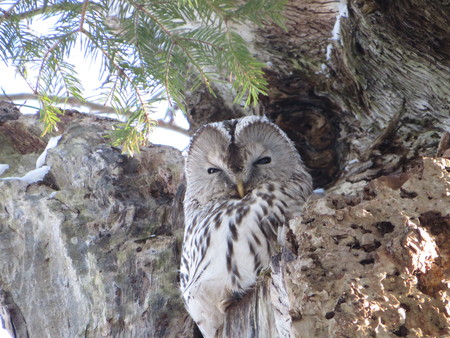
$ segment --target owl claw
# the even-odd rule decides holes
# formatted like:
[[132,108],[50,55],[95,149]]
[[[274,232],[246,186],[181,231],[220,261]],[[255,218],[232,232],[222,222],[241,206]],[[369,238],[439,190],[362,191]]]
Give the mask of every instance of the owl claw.
[[224,314],[233,306],[243,298],[243,296],[242,294],[237,292],[233,292],[229,291],[229,295],[221,301],[220,302],[218,306],[219,310]]
[[270,267],[266,267],[268,268],[263,269],[259,272],[258,276],[271,276],[272,269]]

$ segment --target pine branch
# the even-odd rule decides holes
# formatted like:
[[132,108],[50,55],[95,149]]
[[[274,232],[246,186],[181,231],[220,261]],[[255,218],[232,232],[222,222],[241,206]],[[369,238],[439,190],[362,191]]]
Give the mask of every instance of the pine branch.
[[[163,32],[168,36],[172,43],[181,49],[195,68],[198,71],[207,87],[211,89],[208,77],[207,76],[203,69],[198,63],[195,57],[194,58],[189,49],[184,46],[180,39],[173,33],[154,15],[149,11],[142,5],[132,2],[133,6],[147,15],[152,21],[156,23]],[[173,46],[170,46],[168,56],[166,60],[166,67],[164,80],[166,89],[172,88],[167,80],[167,75],[170,70],[169,69],[171,57],[171,53],[173,50]],[[167,96],[169,100],[171,95],[179,96],[180,95],[169,91]],[[183,108],[184,106],[183,102],[178,102],[179,106]]]
[[[46,6],[38,7],[23,12],[17,13],[13,10],[15,10],[20,1],[17,1],[7,10],[0,9],[0,13],[3,13],[0,16],[0,24],[6,21],[20,21],[25,20],[32,19],[41,15],[48,15],[52,13],[58,13],[68,11],[72,11],[77,12],[84,4],[84,2],[82,3],[71,2],[57,3],[50,5],[46,2]],[[97,4],[92,2],[88,1],[90,6],[97,6]]]
[[[125,151],[134,152],[139,144],[144,143],[155,124],[150,114],[152,105],[163,97],[183,109],[185,92],[194,91],[202,81],[212,91],[211,82],[226,78],[230,80],[230,87],[235,93],[237,102],[244,100],[247,105],[257,101],[267,90],[263,70],[264,65],[252,56],[245,42],[233,29],[234,23],[251,22],[258,25],[270,20],[282,24],[281,8],[286,0],[249,0],[243,3],[230,0],[182,0],[138,2],[134,0],[101,0],[97,2],[56,0],[50,3],[33,0],[20,0],[11,5],[7,10],[0,10],[0,56],[6,62],[12,62],[29,84],[26,68],[37,65],[37,76],[32,87],[41,104],[42,118],[47,124],[47,131],[57,124],[59,111],[53,109],[53,101],[59,98],[68,103],[72,96],[82,101],[82,87],[74,67],[64,60],[79,40],[87,57],[96,57],[100,55],[104,77],[103,90],[105,101],[126,117],[126,122],[116,125],[116,144],[122,144]],[[56,25],[47,33],[37,33],[31,30],[29,24],[35,18],[56,19]]]

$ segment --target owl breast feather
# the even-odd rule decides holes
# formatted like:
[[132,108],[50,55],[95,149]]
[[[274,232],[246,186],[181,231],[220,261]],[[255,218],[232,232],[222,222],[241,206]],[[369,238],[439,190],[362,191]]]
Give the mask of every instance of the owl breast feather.
[[278,229],[284,225],[292,214],[300,211],[301,197],[298,201],[294,198],[303,196],[301,189],[288,189],[286,185],[293,182],[285,182],[284,184],[268,183],[239,200],[212,202],[202,208],[195,209],[195,204],[186,203],[185,208],[192,222],[186,225],[186,229],[181,272],[181,286],[183,293],[197,283],[210,283],[215,285],[219,294],[225,290],[235,293],[243,293],[254,284],[260,271],[268,267],[272,256],[276,250]]

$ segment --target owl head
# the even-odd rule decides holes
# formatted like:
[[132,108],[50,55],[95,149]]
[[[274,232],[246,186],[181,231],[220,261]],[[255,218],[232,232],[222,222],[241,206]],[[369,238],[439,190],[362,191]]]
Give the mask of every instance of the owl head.
[[195,199],[200,205],[204,205],[211,201],[219,199],[240,199],[264,183],[290,180],[294,174],[305,171],[301,159],[292,142],[279,127],[262,117],[250,116],[239,119],[208,124],[198,129],[194,135],[188,148],[185,167],[187,184],[186,195],[186,200]]

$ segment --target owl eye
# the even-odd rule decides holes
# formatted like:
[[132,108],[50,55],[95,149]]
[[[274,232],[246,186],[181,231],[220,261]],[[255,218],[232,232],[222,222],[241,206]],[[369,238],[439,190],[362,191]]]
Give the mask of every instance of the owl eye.
[[255,163],[254,161],[254,165],[261,165],[271,163],[271,158],[269,157],[265,157],[258,159]]
[[216,173],[221,171],[220,169],[211,167],[212,168],[208,168],[207,170],[208,174],[211,174]]

